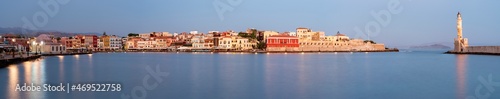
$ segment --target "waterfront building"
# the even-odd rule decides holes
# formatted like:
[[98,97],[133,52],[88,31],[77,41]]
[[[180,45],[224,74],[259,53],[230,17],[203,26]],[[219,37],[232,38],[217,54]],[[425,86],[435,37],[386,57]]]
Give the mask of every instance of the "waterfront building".
[[223,36],[225,37],[220,37],[219,40],[218,44],[219,43],[217,47],[219,47],[216,49],[232,49],[232,37],[228,36]]
[[305,41],[316,40],[314,41],[320,40],[320,39],[325,37],[325,33],[321,31],[313,31],[310,29],[302,27],[300,27],[296,29],[296,36],[301,40]]
[[251,39],[235,36],[233,36],[232,39],[232,48],[238,50],[242,51],[245,50],[249,50],[253,49],[253,46],[256,46],[256,42],[249,40]]
[[129,37],[127,41],[126,42],[125,50],[137,50],[138,48],[138,42],[144,40],[140,37]]
[[205,38],[206,40],[205,36],[201,35],[194,35],[196,36],[192,37],[191,42],[193,50],[194,49],[205,49]]
[[156,49],[157,47],[156,48],[157,42],[153,40],[140,40],[142,41],[138,41],[137,44],[137,49]]
[[43,43],[40,48],[41,49],[41,53],[44,54],[59,54],[66,53],[66,47],[59,43],[49,42],[45,43]]
[[105,50],[110,50],[110,36],[106,35],[104,35],[99,38],[99,42],[102,42],[102,46],[98,48]]
[[99,38],[98,41],[98,46],[99,50],[102,50],[104,48],[104,44],[103,39]]
[[214,46],[214,39],[211,37],[207,37],[209,38],[204,39],[204,48],[207,48],[212,49]]
[[282,35],[272,35],[274,36],[269,36],[266,40],[267,51],[299,51],[299,41],[298,37],[294,36]]
[[157,49],[165,49],[171,46],[173,42],[173,41],[172,37],[162,36],[164,37],[157,37],[153,39],[155,40],[157,45],[156,44]]
[[122,42],[120,37],[113,35],[111,36],[110,37],[110,49],[114,50],[118,50],[122,49],[123,42]]
[[347,36],[346,35],[339,32],[338,31],[336,35],[330,36],[326,36],[325,37],[324,32],[311,32],[313,31],[307,28],[297,28],[297,36],[299,39],[299,44],[300,46],[299,51],[376,51],[385,50],[385,45],[383,44],[373,44],[370,42],[359,39],[351,39]]
[[99,47],[97,47],[98,43],[97,39],[99,38],[95,35],[86,35],[83,37],[84,41],[84,47],[88,50],[95,50]]

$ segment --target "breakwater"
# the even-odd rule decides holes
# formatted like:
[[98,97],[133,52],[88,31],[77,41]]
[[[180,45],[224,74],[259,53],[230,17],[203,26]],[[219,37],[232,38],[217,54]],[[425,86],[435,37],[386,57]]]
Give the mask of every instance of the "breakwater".
[[468,47],[462,51],[450,51],[444,53],[448,54],[469,54],[486,55],[500,55],[500,46],[470,46]]

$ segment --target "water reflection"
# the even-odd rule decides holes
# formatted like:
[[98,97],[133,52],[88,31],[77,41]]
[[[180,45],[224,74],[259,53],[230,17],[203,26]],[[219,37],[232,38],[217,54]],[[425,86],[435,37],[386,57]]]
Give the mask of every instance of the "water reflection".
[[8,88],[7,90],[8,94],[7,94],[9,99],[18,99],[19,93],[16,91],[11,89],[15,89],[17,83],[18,85],[19,83],[19,68],[18,70],[17,66],[10,66],[7,68],[9,73],[8,80]]
[[79,55],[74,55],[74,56],[77,62],[79,59]]
[[58,70],[59,74],[60,82],[63,82],[65,80],[64,77],[64,69],[65,71],[64,66],[64,56],[58,56],[59,60],[59,72]]
[[266,99],[271,99],[273,98],[272,94],[273,95],[272,87],[276,85],[272,85],[273,83],[272,79],[273,80],[276,78],[271,78],[275,76],[271,74],[274,73],[271,71],[274,71],[273,64],[272,66],[272,61],[269,55],[269,53],[267,53],[267,55],[263,58],[265,58],[263,63],[264,69],[264,94]]
[[45,60],[39,60],[35,61],[28,61],[18,65],[12,65],[8,67],[7,66],[8,72],[8,87],[7,91],[9,99],[28,98],[35,98],[42,99],[46,97],[46,93],[42,91],[38,92],[23,92],[17,91],[15,90],[17,85],[19,84],[20,86],[24,85],[25,82],[27,84],[25,85],[30,85],[32,83],[35,85],[41,85],[46,83],[46,77]]
[[298,88],[299,94],[301,98],[306,96],[305,95],[307,94],[306,91],[307,86],[305,86],[310,84],[307,83],[307,79],[308,75],[305,73],[309,70],[306,69],[308,69],[306,64],[305,63],[305,59],[306,61],[305,57],[307,56],[301,55],[300,57],[302,61],[298,61],[299,66],[298,64],[297,66],[298,72],[298,78],[299,82],[297,86],[298,86]]
[[456,58],[456,64],[457,80],[457,98],[460,99],[465,99],[466,93],[466,75],[467,59],[467,55],[457,55]]

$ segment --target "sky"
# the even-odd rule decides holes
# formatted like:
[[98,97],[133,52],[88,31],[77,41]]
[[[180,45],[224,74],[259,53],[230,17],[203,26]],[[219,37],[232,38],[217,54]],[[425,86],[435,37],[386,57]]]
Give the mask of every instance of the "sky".
[[[298,27],[306,27],[316,31],[324,31],[328,35],[334,35],[338,31],[353,38],[370,39],[388,46],[398,46],[415,45],[431,43],[446,43],[451,45],[456,35],[456,15],[459,10],[462,14],[463,20],[464,36],[469,39],[470,45],[500,45],[500,32],[499,28],[500,24],[500,0],[494,0],[365,0],[2,0],[0,4],[0,27],[22,27],[27,23],[39,23],[34,25],[39,30],[54,30],[66,32],[93,32],[120,35],[124,36],[129,33],[168,32],[182,32],[197,31],[205,33],[212,30],[221,31],[231,30],[238,31],[244,31],[248,28],[255,28],[259,30],[270,30],[279,32],[294,31]],[[390,19],[383,15],[379,17],[373,15],[372,12],[380,13],[389,11]],[[44,10],[45,4],[54,4],[58,6],[49,6],[50,12]],[[390,13],[390,11],[394,6],[399,9],[399,13]],[[46,14],[45,21],[40,16]],[[33,16],[37,16],[38,21],[33,20]],[[52,11],[57,7],[59,11]],[[383,23],[376,20],[382,19]],[[368,31],[364,28],[368,26]]]

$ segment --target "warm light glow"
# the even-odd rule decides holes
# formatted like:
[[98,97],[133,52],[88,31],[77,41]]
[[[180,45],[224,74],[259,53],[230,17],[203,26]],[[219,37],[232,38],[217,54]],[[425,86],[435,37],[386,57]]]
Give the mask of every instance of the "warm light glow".
[[457,97],[460,98],[466,98],[466,68],[467,62],[466,64],[467,58],[467,56],[465,55],[457,55],[456,71],[457,75]]
[[79,59],[79,55],[74,55],[74,56],[76,59],[77,61]]
[[60,63],[62,63],[64,57],[65,56],[62,55],[58,56]]
[[[17,66],[10,66],[8,67],[7,67],[9,75],[8,78],[8,84],[9,82],[8,86],[9,88],[7,89],[15,89],[16,86],[14,85],[19,84],[19,71]],[[9,90],[7,93],[9,99],[15,99],[19,98],[18,95],[19,95],[18,91],[13,90]]]

